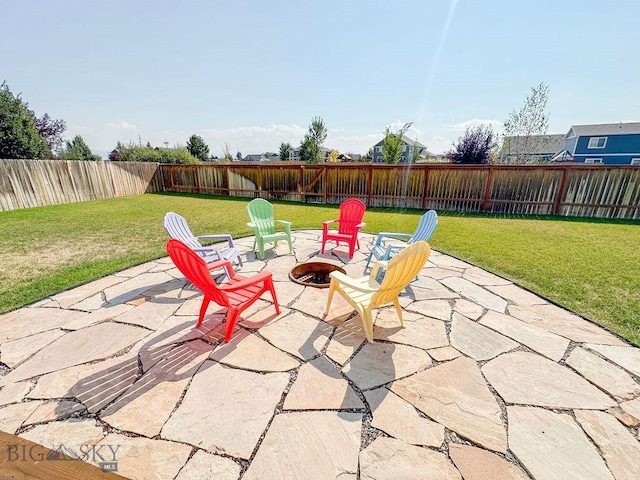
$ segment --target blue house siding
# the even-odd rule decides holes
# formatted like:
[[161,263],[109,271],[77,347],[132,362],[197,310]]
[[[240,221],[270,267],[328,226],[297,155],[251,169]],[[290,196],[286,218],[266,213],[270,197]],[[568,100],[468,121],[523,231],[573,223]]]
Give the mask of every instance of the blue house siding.
[[[603,164],[620,165],[630,165],[632,158],[640,158],[640,134],[616,135],[608,135],[600,135],[582,136],[578,137],[573,153],[574,161],[583,162],[587,159],[594,158],[601,158]],[[587,148],[591,138],[598,138],[607,138],[604,148]],[[567,141],[566,145],[575,138]],[[567,149],[571,152],[573,150]]]

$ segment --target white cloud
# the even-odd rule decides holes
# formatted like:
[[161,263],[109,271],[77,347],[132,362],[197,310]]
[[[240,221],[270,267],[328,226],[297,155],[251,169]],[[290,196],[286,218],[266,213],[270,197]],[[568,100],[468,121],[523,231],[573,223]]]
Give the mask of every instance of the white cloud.
[[426,143],[429,152],[438,154],[442,154],[452,149],[452,140],[446,139],[441,136],[436,135],[430,138]]
[[106,123],[105,127],[113,129],[135,130],[137,130],[136,126],[125,121],[120,121],[122,122],[114,123]]
[[494,131],[502,131],[503,126],[503,122],[498,120],[482,119],[471,119],[457,124],[449,125],[448,127],[453,130],[459,132],[464,132],[468,128],[474,128],[480,125],[490,125]]

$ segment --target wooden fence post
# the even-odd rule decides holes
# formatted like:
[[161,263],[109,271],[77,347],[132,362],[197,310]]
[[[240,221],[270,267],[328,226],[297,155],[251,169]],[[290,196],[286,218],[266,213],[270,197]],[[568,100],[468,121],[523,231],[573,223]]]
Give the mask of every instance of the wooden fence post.
[[328,188],[327,173],[327,167],[323,165],[322,167],[324,186],[324,202],[326,205],[327,201],[327,192]]
[[373,187],[373,166],[371,163],[368,167],[368,171],[367,190],[367,206],[371,206],[371,198]]
[[430,169],[428,166],[425,166],[424,169],[425,174],[424,179],[423,191],[422,204],[422,208],[426,210],[427,196],[427,192],[429,184],[428,184]]
[[568,168],[566,166],[563,168],[563,172],[561,181],[556,198],[554,212],[555,215],[559,215],[563,202],[566,186]]
[[488,166],[488,175],[487,180],[485,186],[484,196],[482,210],[485,211],[489,210],[491,202],[490,198],[493,182],[494,170],[494,166]]

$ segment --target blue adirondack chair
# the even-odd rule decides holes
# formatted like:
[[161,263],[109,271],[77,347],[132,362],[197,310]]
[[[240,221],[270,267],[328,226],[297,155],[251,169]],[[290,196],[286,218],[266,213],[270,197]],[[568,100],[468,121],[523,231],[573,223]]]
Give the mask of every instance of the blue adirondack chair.
[[[407,246],[418,241],[428,241],[435,231],[438,221],[437,213],[433,210],[428,210],[421,218],[417,228],[413,234],[384,232],[379,233],[369,255],[365,268],[366,269],[373,258],[383,261],[391,259],[403,249]],[[406,243],[399,244],[389,243],[394,239],[403,239],[407,239]]]

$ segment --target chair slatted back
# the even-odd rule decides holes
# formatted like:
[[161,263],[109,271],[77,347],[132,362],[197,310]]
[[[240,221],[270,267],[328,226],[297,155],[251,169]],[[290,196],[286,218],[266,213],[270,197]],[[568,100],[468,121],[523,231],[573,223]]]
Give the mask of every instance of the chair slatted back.
[[164,218],[164,226],[165,230],[170,237],[181,241],[192,248],[198,248],[202,247],[190,229],[185,218],[178,214],[173,212],[168,212]]
[[364,203],[358,199],[353,198],[345,201],[339,206],[339,220],[338,233],[343,234],[352,235],[353,233],[357,233],[356,225],[362,222],[366,207]]
[[275,231],[275,223],[273,215],[273,206],[267,201],[260,198],[256,198],[247,204],[247,209],[251,222],[256,225],[260,234],[263,235],[273,234]]
[[372,306],[382,305],[394,300],[401,292],[418,274],[427,262],[430,251],[430,247],[428,243],[424,241],[418,241],[408,246],[390,260],[383,280],[379,289],[374,295],[372,299]]
[[215,282],[212,278],[206,263],[201,257],[180,240],[174,239],[170,239],[166,246],[167,252],[173,262],[185,277],[189,281],[200,290],[208,297],[216,303],[222,306],[230,306],[230,302],[226,293],[220,290]]
[[430,210],[423,214],[420,220],[417,228],[407,243],[410,244],[414,243],[418,241],[423,241],[428,242],[431,237],[435,231],[438,223],[438,218],[437,214],[434,210]]

